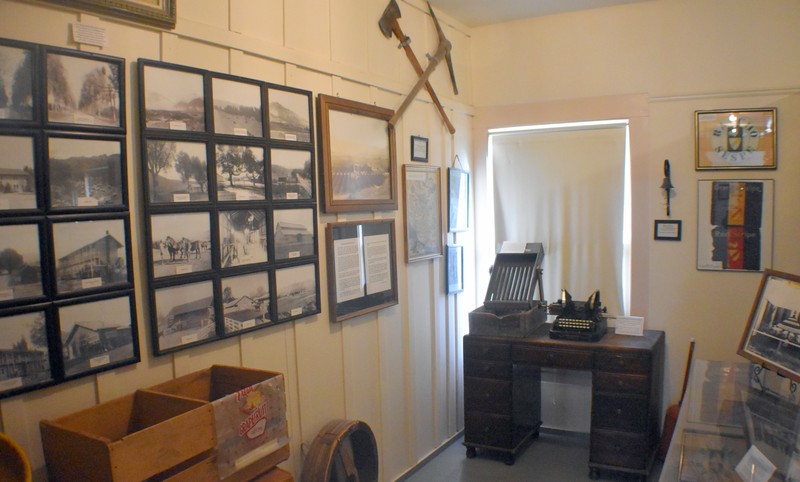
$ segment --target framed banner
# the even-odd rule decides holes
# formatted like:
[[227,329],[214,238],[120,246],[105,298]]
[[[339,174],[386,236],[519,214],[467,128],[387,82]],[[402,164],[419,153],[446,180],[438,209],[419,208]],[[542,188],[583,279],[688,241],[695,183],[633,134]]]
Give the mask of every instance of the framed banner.
[[777,169],[777,110],[773,108],[757,109],[695,111],[696,137],[696,150],[695,157],[697,170],[729,169]]

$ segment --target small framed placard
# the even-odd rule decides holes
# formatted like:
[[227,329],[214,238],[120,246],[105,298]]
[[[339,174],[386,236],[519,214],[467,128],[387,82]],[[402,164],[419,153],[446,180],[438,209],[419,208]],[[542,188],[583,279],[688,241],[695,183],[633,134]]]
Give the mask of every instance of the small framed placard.
[[636,316],[615,316],[615,330],[616,334],[635,336],[643,336],[644,332],[644,318]]
[[412,161],[424,162],[428,162],[428,139],[423,137],[415,136],[411,136],[411,157]]
[[654,225],[654,240],[662,240],[679,241],[681,240],[682,222],[679,220],[655,220]]

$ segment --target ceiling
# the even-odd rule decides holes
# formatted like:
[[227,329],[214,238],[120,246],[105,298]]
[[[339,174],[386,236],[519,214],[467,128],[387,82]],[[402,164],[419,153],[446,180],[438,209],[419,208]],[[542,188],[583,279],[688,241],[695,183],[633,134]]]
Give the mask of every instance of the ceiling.
[[531,17],[540,16],[626,4],[652,0],[429,0],[432,5],[469,27],[473,27]]

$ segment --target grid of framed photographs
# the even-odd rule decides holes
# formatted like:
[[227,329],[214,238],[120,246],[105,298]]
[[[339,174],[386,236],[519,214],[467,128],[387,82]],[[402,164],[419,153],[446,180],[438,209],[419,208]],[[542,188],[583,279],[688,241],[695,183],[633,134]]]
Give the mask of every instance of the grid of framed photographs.
[[131,264],[130,216],[128,204],[124,59],[29,43],[0,39],[0,368],[0,398],[10,396],[140,361]]
[[320,309],[316,195],[314,181],[311,92],[189,67],[139,58],[138,63],[142,164],[148,250],[148,265],[154,352],[160,355],[319,313]]

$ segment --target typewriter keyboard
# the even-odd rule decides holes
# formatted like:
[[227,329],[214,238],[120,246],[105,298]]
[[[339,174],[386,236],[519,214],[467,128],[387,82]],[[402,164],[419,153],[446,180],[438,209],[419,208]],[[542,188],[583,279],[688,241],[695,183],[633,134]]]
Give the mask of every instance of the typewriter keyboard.
[[579,319],[560,318],[555,321],[555,328],[563,330],[586,331],[591,331],[594,323],[596,323],[593,320]]

